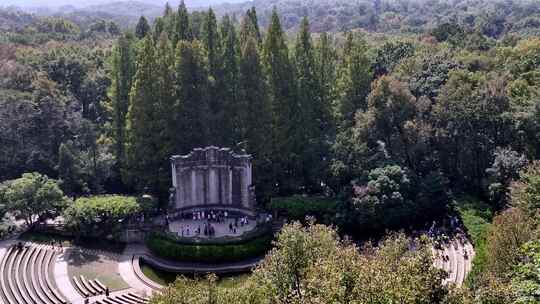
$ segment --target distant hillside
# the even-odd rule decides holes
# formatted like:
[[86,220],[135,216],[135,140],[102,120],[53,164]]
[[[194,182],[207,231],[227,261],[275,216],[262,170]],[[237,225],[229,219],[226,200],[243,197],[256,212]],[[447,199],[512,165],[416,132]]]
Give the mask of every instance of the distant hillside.
[[[259,0],[249,1],[243,0],[185,0],[191,11],[206,9],[211,4],[217,15],[231,14],[240,17],[252,6],[256,7],[260,25],[265,28],[269,23],[273,8],[276,7],[281,17],[283,27],[288,31],[296,31],[302,18],[308,15],[312,32],[340,32],[355,29],[362,29],[373,32],[401,34],[402,33],[422,33],[431,30],[444,23],[456,23],[471,31],[478,31],[489,37],[497,38],[507,33],[516,33],[529,36],[540,35],[540,0],[409,0]],[[77,7],[73,4],[54,8],[25,9],[41,16],[53,16],[66,18],[80,25],[89,24],[95,20],[102,19],[115,22],[123,28],[133,27],[142,14],[152,22],[154,18],[162,15],[166,0],[134,0],[124,1],[88,0],[85,7]],[[173,8],[177,7],[179,0],[169,1]],[[4,27],[14,22],[9,20],[0,24]],[[29,3],[41,2],[38,0],[23,0]],[[21,0],[1,0],[13,3]],[[58,4],[64,0],[53,0]],[[23,18],[15,15],[11,19]]]
[[[83,8],[99,6],[105,6],[123,1],[113,0],[89,0],[83,1],[61,0],[1,0],[0,6],[15,6],[26,9],[33,8],[44,8],[48,10],[54,10],[68,6],[73,6],[79,9]],[[241,3],[251,1],[249,0],[185,0],[186,5],[189,7],[204,7],[221,5],[222,4]],[[177,6],[181,0],[139,0],[138,2],[153,6],[162,6],[169,2],[172,6]],[[121,14],[121,10],[115,13]],[[125,2],[134,2],[132,1],[124,1]]]

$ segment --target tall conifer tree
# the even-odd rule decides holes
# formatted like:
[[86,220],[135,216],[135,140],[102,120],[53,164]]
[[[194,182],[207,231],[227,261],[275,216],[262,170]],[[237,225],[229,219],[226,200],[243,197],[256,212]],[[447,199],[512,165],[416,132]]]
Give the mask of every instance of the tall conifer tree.
[[179,6],[176,21],[175,29],[172,40],[175,47],[179,41],[191,41],[193,38],[192,28],[188,11],[186,6],[183,0],[182,0]]
[[304,186],[317,188],[322,183],[319,179],[323,176],[322,172],[326,165],[324,160],[328,154],[328,150],[327,141],[325,137],[328,131],[328,121],[331,112],[328,104],[323,103],[322,96],[322,90],[317,71],[314,47],[309,29],[309,24],[307,18],[304,18],[301,24],[300,31],[297,38],[295,49],[295,62],[297,85],[298,91],[297,98],[299,106],[299,110],[297,121],[298,127],[293,129],[294,131],[295,144],[294,150],[298,152],[301,156],[302,164],[301,168]]
[[125,157],[126,131],[126,118],[130,104],[129,96],[132,84],[132,79],[135,73],[135,52],[133,48],[133,37],[128,35],[119,38],[113,52],[112,67],[111,77],[112,81],[111,90],[109,94],[112,101],[113,115],[113,133],[115,145],[116,168],[117,174],[120,173],[120,168],[124,165]]
[[124,170],[123,175],[128,183],[140,191],[148,186],[152,192],[157,193],[158,189],[160,159],[159,148],[160,143],[156,134],[159,134],[158,114],[157,109],[159,97],[157,93],[159,89],[156,80],[157,76],[155,51],[153,38],[149,35],[144,38],[138,57],[137,71],[134,78],[133,85],[130,95],[130,106],[127,118],[128,141],[127,146],[127,155],[128,167]]
[[204,46],[210,79],[209,88],[209,96],[210,118],[211,122],[209,130],[210,131],[209,138],[212,144],[220,146],[226,143],[228,134],[223,134],[224,114],[224,108],[223,99],[225,92],[225,85],[223,75],[223,58],[220,35],[217,24],[217,19],[211,7],[205,16],[202,28],[202,42]]
[[[296,189],[295,183],[298,181],[295,177],[299,169],[299,156],[293,148],[296,139],[292,137],[294,129],[302,127],[297,125],[297,121],[299,110],[295,95],[296,91],[294,80],[292,67],[287,46],[279,17],[275,8],[274,9],[270,24],[264,44],[263,53],[264,62],[269,81],[273,115],[273,147],[276,151],[273,170],[278,180],[279,187],[291,186]],[[281,189],[285,191],[293,189]]]
[[146,37],[146,36],[151,30],[151,28],[149,24],[147,19],[143,16],[141,16],[136,26],[135,33],[135,34],[138,39],[142,39]]
[[177,115],[177,147],[176,151],[180,153],[187,153],[193,148],[198,147],[202,147],[209,144],[208,135],[208,128],[209,124],[208,113],[208,73],[205,66],[204,59],[204,51],[199,42],[179,41],[176,53],[176,62],[175,71],[176,77]]
[[165,31],[159,39],[156,52],[156,64],[157,70],[156,74],[157,98],[157,118],[155,123],[158,125],[158,133],[155,135],[159,143],[159,159],[161,160],[159,176],[159,193],[167,193],[167,190],[170,185],[170,168],[169,159],[171,155],[175,154],[176,120],[175,121],[176,102],[174,76],[174,55],[172,46]]
[[246,42],[251,38],[255,39],[258,45],[261,45],[262,41],[262,35],[261,35],[258,23],[258,19],[255,7],[253,7],[247,11],[242,21],[240,32],[240,42],[244,48]]
[[221,29],[223,56],[222,63],[223,61],[223,94],[222,98],[223,104],[223,117],[221,131],[222,144],[228,146],[233,146],[239,142],[242,138],[241,125],[241,118],[238,114],[241,109],[239,102],[239,63],[239,57],[240,53],[236,31],[233,23],[227,14],[222,20]]
[[271,141],[272,119],[271,106],[263,69],[258,52],[258,44],[254,37],[247,41],[242,53],[240,63],[239,88],[240,100],[242,100],[242,105],[238,110],[237,114],[241,119],[242,138],[245,140],[248,152],[254,155],[254,172],[258,195],[269,197],[272,193],[271,185],[273,180],[271,154],[272,156],[272,139]]
[[354,37],[353,33],[348,33],[347,40],[344,49],[344,57],[339,72],[339,79],[337,83],[337,90],[339,93],[336,112],[338,115],[337,120],[341,122],[343,127],[350,126],[353,122],[355,114],[358,110],[365,110],[367,107],[367,97],[370,91],[370,87],[373,76],[370,59],[367,56],[367,47],[364,41]]

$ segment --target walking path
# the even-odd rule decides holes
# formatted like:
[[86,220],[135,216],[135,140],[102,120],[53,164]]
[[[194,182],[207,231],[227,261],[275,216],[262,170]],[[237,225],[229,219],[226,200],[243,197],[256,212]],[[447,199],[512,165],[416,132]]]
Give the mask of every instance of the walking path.
[[55,265],[54,270],[54,278],[58,287],[62,293],[70,303],[75,304],[80,304],[84,303],[83,297],[76,291],[71,282],[68,272],[68,265],[67,258],[71,250],[72,249],[66,249],[62,254],[58,255]]
[[144,246],[136,245],[130,245],[126,247],[124,252],[120,258],[118,266],[118,270],[120,275],[125,282],[133,288],[141,292],[146,295],[150,295],[156,291],[156,289],[151,287],[139,278],[135,271],[133,267],[133,256],[139,254],[143,254],[147,251]]
[[456,238],[443,245],[441,249],[433,249],[435,266],[446,271],[448,273],[448,277],[444,280],[444,284],[454,284],[460,287],[464,282],[467,275],[470,271],[472,267],[472,261],[475,254],[473,246],[467,239],[461,238],[462,239]]
[[156,292],[164,287],[147,278],[142,271],[139,264],[141,259],[149,264],[162,270],[173,272],[182,273],[235,273],[248,271],[254,268],[264,257],[261,257],[237,263],[230,263],[217,265],[196,263],[182,263],[167,261],[154,256],[150,253],[146,247],[139,245],[129,245],[120,259],[119,266],[119,272],[125,282],[133,288],[143,291],[148,294]]

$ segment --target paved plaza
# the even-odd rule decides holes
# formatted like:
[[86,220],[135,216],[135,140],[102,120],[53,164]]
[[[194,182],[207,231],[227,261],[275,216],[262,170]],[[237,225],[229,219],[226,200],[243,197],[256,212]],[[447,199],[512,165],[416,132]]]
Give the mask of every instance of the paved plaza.
[[[169,230],[181,237],[190,237],[205,238],[231,236],[239,236],[246,232],[253,230],[256,226],[256,220],[248,220],[248,224],[242,224],[240,219],[236,220],[232,218],[227,218],[220,222],[210,222],[206,220],[181,219],[169,222]],[[207,232],[205,235],[205,225],[208,231],[209,226],[213,228],[214,233],[211,235]]]

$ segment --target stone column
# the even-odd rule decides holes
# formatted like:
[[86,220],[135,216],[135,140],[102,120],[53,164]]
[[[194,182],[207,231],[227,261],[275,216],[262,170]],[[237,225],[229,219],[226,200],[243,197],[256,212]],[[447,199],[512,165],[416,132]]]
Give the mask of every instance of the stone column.
[[233,204],[234,204],[232,197],[233,193],[233,186],[232,181],[233,183],[233,179],[232,175],[233,175],[232,169],[230,166],[228,172],[228,177],[226,189],[227,200],[226,204],[232,205]]
[[197,181],[196,172],[194,168],[191,168],[191,201],[183,206],[185,207],[195,205],[197,201]]
[[249,207],[249,191],[248,186],[249,188],[248,179],[248,171],[244,166],[241,171],[240,179],[241,187],[241,205],[244,207]]

